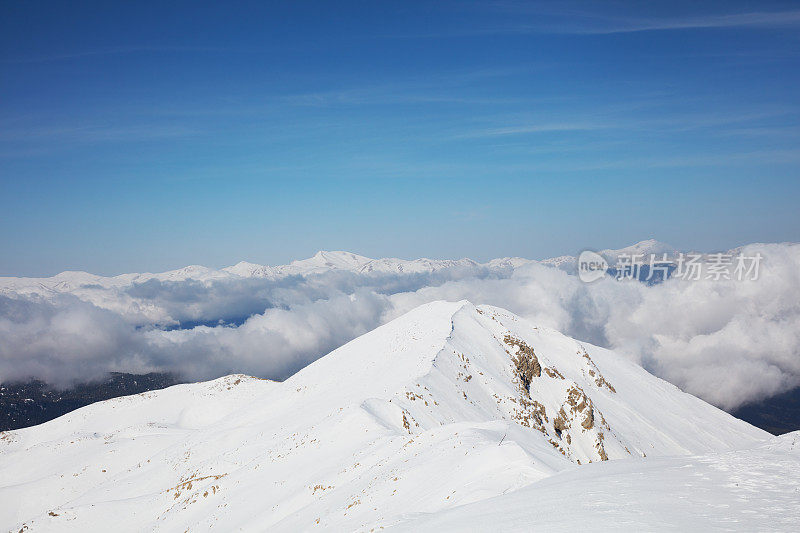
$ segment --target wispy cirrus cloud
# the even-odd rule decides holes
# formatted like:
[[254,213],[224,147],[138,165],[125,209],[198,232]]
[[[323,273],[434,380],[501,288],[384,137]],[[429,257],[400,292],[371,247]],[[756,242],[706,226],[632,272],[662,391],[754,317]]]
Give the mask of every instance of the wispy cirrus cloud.
[[53,54],[30,54],[0,58],[0,64],[31,64],[74,60],[94,57],[124,55],[140,53],[195,52],[217,52],[226,50],[225,48],[215,47],[168,45],[131,45],[127,46],[112,46],[70,51]]
[[576,27],[566,32],[570,33],[591,34],[607,34],[694,29],[764,27],[794,27],[800,25],[800,10],[789,10],[790,11],[754,12],[683,17],[675,18],[625,18],[600,20],[596,27]]
[[472,138],[495,137],[541,133],[591,131],[619,128],[620,124],[606,123],[574,122],[557,122],[549,123],[545,123],[489,128],[471,131],[454,136],[457,138]]
[[180,125],[171,126],[162,124],[127,125],[120,125],[86,124],[88,125],[64,126],[35,126],[6,129],[0,134],[0,142],[17,141],[32,141],[55,140],[72,143],[129,142],[155,139],[178,138],[198,135],[200,131]]
[[534,119],[522,121],[518,118],[501,115],[485,119],[494,124],[457,133],[453,138],[483,138],[517,136],[523,136],[529,134],[571,132],[586,132],[610,130],[633,131],[653,131],[679,133],[701,130],[712,130],[729,131],[726,127],[736,125],[740,128],[762,128],[761,133],[766,134],[769,130],[761,123],[774,119],[794,119],[798,113],[797,109],[788,107],[756,109],[747,112],[685,113],[664,116],[663,112],[646,112],[640,107],[632,104],[615,109],[608,107],[564,117],[560,120]]
[[800,10],[746,11],[723,13],[687,14],[680,16],[629,16],[617,14],[604,5],[602,11],[597,8],[598,4],[574,7],[560,3],[554,4],[538,2],[502,2],[489,4],[473,4],[473,8],[514,16],[514,21],[510,23],[496,22],[492,25],[451,30],[437,34],[417,35],[403,37],[456,37],[489,35],[541,33],[546,34],[602,35],[658,31],[695,30],[722,28],[788,28],[800,26]]

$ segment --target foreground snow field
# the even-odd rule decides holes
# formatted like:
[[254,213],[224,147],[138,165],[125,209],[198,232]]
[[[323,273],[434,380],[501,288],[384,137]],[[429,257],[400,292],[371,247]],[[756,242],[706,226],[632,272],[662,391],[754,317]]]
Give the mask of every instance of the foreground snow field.
[[397,526],[396,531],[611,531],[796,531],[800,520],[800,432],[794,432],[754,447],[735,451],[694,456],[649,458],[641,461],[622,460],[590,465],[558,474],[512,493],[418,518]]
[[790,529],[798,517],[800,457],[797,433],[777,439],[681,391],[608,350],[581,343],[551,330],[537,327],[504,310],[462,302],[427,304],[345,345],[280,383],[239,375],[96,403],[42,425],[0,435],[0,527],[15,531],[79,530],[178,531],[206,529],[292,531],[305,530],[368,531],[389,527],[411,530],[519,529],[606,529],[610,527],[653,530],[687,528]]

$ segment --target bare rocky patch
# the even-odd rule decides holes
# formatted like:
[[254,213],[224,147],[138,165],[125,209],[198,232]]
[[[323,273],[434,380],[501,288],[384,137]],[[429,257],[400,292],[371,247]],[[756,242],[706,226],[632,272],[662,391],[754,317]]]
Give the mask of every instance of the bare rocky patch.
[[514,337],[507,333],[502,340],[510,349],[511,359],[515,366],[516,376],[519,381],[522,388],[529,389],[531,382],[534,377],[540,377],[542,368],[533,349],[522,340]]
[[[604,460],[608,459],[604,444],[604,431],[610,428],[589,397],[581,387],[567,378],[556,368],[542,365],[533,348],[521,339],[508,333],[503,336],[502,341],[511,360],[513,377],[518,389],[518,397],[509,399],[515,404],[511,418],[520,425],[540,431],[552,446],[565,456],[573,458],[572,446],[577,443],[576,438],[584,442],[588,438],[593,440],[592,444],[596,452],[595,459]],[[566,395],[556,414],[549,420],[546,406],[531,396],[531,385],[537,378],[567,381]],[[606,381],[586,351],[582,347],[578,354],[585,359],[588,367],[587,374],[599,387],[603,387],[611,392],[615,392],[613,386]]]
[[602,461],[609,460],[604,446],[605,430],[611,430],[601,413],[597,410],[592,401],[578,385],[572,385],[567,391],[567,396],[559,411],[558,416],[553,419],[553,430],[570,445],[573,437],[570,433],[592,434],[594,429],[596,434],[593,445],[597,453],[597,457]]
[[603,376],[599,369],[589,355],[585,348],[580,344],[577,354],[582,356],[585,360],[588,367],[587,374],[588,372],[589,377],[593,379],[598,387],[602,388],[604,387],[612,393],[616,393],[615,389]]

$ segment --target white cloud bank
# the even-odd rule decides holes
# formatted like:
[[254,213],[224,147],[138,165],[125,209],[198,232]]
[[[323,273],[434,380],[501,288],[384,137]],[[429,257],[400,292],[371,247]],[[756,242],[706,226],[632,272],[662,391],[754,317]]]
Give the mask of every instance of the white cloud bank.
[[[87,287],[80,297],[69,294],[43,296],[9,293],[0,297],[0,381],[37,377],[58,384],[97,377],[109,371],[172,371],[191,379],[209,378],[237,371],[281,380],[338,346],[423,303],[435,300],[467,300],[504,307],[542,326],[554,328],[579,339],[618,350],[657,375],[710,402],[729,409],[800,385],[800,245],[775,244],[746,246],[745,253],[764,255],[760,279],[753,281],[710,281],[690,282],[674,279],[654,286],[606,279],[587,285],[564,271],[537,263],[491,268],[484,265],[446,269],[431,273],[367,275],[337,270],[276,280],[232,277],[204,281],[148,281],[115,289]],[[206,325],[170,330],[159,329],[155,324],[220,323],[227,325]]]

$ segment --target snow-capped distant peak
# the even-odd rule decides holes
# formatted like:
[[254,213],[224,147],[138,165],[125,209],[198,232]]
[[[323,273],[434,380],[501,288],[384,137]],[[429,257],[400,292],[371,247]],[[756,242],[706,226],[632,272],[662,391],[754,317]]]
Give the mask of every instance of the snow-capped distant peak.
[[356,268],[372,260],[372,259],[349,252],[343,251],[318,251],[311,259],[306,261],[311,261],[315,264],[322,266],[333,268]]
[[630,255],[628,256],[639,255],[646,257],[652,255],[671,254],[676,252],[676,249],[671,245],[652,239],[641,241],[627,247],[619,249],[607,249],[599,252],[603,257],[615,259],[621,255]]
[[[648,239],[620,249],[605,249],[598,252],[603,257],[611,264],[617,263],[620,256],[639,256],[643,261],[647,261],[652,254],[657,259],[665,253],[669,257],[677,253],[675,248],[670,245],[661,242],[654,239]],[[574,274],[576,269],[577,257],[570,254],[541,260],[542,264],[554,267]]]
[[242,277],[260,277],[267,278],[274,277],[275,273],[274,269],[270,266],[257,264],[244,261],[241,261],[235,265],[223,268],[223,271]]
[[490,268],[508,268],[515,269],[533,263],[538,263],[538,261],[517,257],[505,257],[490,260],[487,264]]
[[307,259],[299,260],[294,261],[287,265],[275,267],[275,271],[282,275],[302,275],[322,273],[331,270],[343,270],[356,271],[372,259],[349,252],[341,251],[318,251],[315,255]]
[[183,281],[187,280],[202,281],[207,281],[226,277],[227,273],[213,269],[200,265],[190,265],[183,268],[143,277],[151,277],[163,281]]

